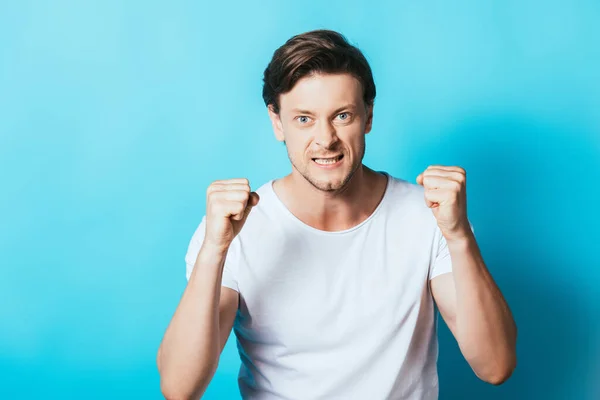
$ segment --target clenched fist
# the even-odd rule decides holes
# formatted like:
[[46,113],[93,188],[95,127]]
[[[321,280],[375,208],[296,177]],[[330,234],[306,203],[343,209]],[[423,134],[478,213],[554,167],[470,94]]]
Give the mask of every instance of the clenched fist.
[[207,189],[207,211],[206,232],[204,241],[204,245],[219,249],[227,249],[235,237],[241,230],[252,208],[258,204],[259,198],[258,194],[251,191],[248,180],[244,178],[238,179],[222,180],[213,182]]
[[468,237],[471,232],[470,226],[467,215],[466,182],[466,172],[462,167],[453,166],[431,165],[417,177],[417,184],[424,186],[425,192],[425,200],[428,207],[431,208],[440,229],[443,235],[447,241]]

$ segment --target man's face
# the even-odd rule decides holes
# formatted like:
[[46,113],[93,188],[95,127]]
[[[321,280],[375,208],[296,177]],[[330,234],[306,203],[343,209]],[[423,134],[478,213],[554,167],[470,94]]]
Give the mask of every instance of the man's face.
[[316,188],[323,191],[338,191],[343,188],[362,164],[365,150],[365,135],[371,130],[372,114],[372,107],[366,108],[362,98],[363,93],[360,82],[349,74],[316,74],[299,80],[290,92],[280,95],[280,112],[278,116],[269,109],[270,116],[277,139],[286,143],[289,158],[295,172],[302,176]]

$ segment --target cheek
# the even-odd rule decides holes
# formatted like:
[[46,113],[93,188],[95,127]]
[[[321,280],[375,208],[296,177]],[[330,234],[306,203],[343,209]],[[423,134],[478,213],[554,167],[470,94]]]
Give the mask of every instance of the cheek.
[[350,151],[354,153],[360,153],[365,145],[365,134],[358,131],[354,128],[351,132],[342,139],[346,148]]
[[308,151],[311,145],[310,136],[302,132],[286,132],[286,145],[288,149],[288,152],[295,154],[299,157]]

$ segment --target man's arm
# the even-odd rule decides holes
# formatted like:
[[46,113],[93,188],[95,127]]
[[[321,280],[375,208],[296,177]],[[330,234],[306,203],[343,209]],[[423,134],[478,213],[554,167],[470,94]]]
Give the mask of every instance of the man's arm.
[[434,277],[430,282],[431,292],[443,317],[457,340],[463,354],[478,377],[487,382],[494,384],[500,384],[508,379],[516,365],[516,326],[506,302],[487,269],[477,244],[467,216],[466,179],[466,171],[460,167],[453,166],[431,165],[417,177],[417,183],[425,188],[424,195],[427,206],[431,209],[446,243],[451,260],[453,272]]
[[210,382],[217,368],[220,355],[232,329],[238,305],[238,294],[235,290],[221,286],[221,277],[226,255],[203,248],[199,254],[195,266],[181,300],[167,329],[157,355],[157,363],[161,379],[161,389],[166,399],[199,399]]
[[516,366],[516,341],[517,329],[508,305],[487,269],[474,236],[470,233],[465,238],[447,241],[453,272],[440,275],[430,281],[431,292],[441,314],[457,341],[463,355],[477,376],[486,382],[497,385],[507,380]]
[[161,389],[167,399],[198,399],[206,389],[216,370],[221,352],[231,332],[238,306],[238,293],[234,290],[222,286],[223,274],[228,253],[233,240],[240,232],[252,208],[258,204],[259,197],[255,192],[251,192],[248,180],[244,178],[216,181],[207,188],[207,206],[206,223],[203,227],[201,246],[197,256],[185,291],[165,334],[157,355],[157,363],[161,378]]

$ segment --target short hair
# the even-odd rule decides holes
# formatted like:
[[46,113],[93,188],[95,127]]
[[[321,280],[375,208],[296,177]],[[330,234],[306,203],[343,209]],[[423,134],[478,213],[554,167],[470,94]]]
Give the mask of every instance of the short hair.
[[370,66],[363,54],[358,48],[350,44],[342,34],[331,30],[314,30],[294,36],[275,51],[271,60],[264,72],[263,83],[263,99],[266,106],[272,105],[274,112],[278,114],[280,110],[279,95],[289,92],[301,78],[319,73],[348,73],[355,77],[361,84],[363,91],[363,100],[366,106],[372,106],[376,95],[376,90]]

